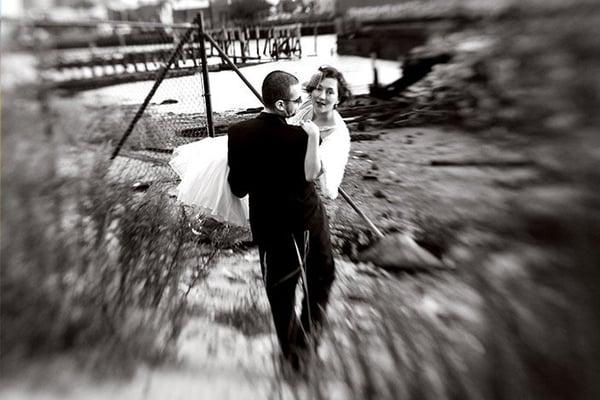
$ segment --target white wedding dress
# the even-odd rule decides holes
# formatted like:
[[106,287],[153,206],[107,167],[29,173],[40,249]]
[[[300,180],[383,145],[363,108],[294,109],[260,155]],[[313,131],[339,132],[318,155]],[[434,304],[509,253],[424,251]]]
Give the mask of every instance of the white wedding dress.
[[[220,221],[240,226],[249,226],[248,196],[241,199],[237,197],[232,193],[227,180],[229,169],[227,162],[227,135],[213,138],[207,138],[178,147],[174,150],[170,165],[179,176],[181,181],[177,188],[177,199],[184,204],[196,207],[201,212]],[[338,188],[342,180],[350,148],[350,134],[338,111],[334,111],[335,125],[321,128],[322,141],[319,147],[319,153],[323,167],[323,172],[319,178],[319,186],[323,195],[334,200],[338,194]],[[312,106],[309,100],[301,105],[296,115],[288,120],[290,124],[299,125],[300,121],[312,119]]]
[[[319,186],[322,193],[326,198],[335,199],[338,195],[338,189],[342,181],[350,150],[350,135],[347,127],[340,114],[334,109],[334,125],[324,127],[320,127],[321,142],[319,146],[319,156],[321,160],[323,171],[319,178]],[[287,120],[290,125],[299,125],[301,121],[307,121],[312,119],[313,115],[312,103],[310,99],[301,105],[295,115]]]
[[227,162],[227,135],[213,138],[207,138],[178,147],[174,150],[170,165],[179,176],[181,181],[177,188],[177,200],[184,204],[196,207],[203,213],[220,221],[240,226],[249,226],[249,221],[248,195],[241,199],[237,197],[232,193],[227,180],[229,169]]

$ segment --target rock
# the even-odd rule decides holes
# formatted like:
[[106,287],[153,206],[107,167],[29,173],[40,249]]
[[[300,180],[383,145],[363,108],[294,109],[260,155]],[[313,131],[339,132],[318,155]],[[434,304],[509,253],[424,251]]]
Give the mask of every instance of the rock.
[[265,107],[263,107],[256,107],[252,108],[248,108],[245,110],[239,111],[235,114],[239,115],[252,114],[260,113],[264,108]]
[[379,189],[378,189],[374,191],[373,194],[374,197],[383,199],[387,199],[387,197],[386,193]]
[[367,250],[358,255],[358,261],[370,262],[379,267],[389,270],[399,270],[423,271],[436,270],[446,267],[441,261],[428,251],[416,243],[411,237],[406,234],[397,234],[392,236],[388,236],[384,238]]
[[174,186],[167,190],[167,193],[168,197],[172,198],[176,198],[178,194],[177,186]]
[[160,104],[160,105],[177,104],[178,102],[178,100],[172,99],[165,99],[167,100],[163,100]]
[[364,248],[370,245],[372,242],[369,235],[368,235],[363,231],[359,231],[357,236],[356,238],[356,242],[359,247]]
[[397,204],[402,203],[402,198],[401,198],[398,196],[387,196],[386,199],[390,204]]
[[141,182],[139,181],[132,184],[132,189],[136,191],[144,192],[145,191],[149,188],[151,183],[149,182]]
[[360,133],[351,133],[350,138],[351,136],[351,141],[361,141],[372,140],[376,140],[380,138],[380,133],[378,132],[362,132]]
[[379,170],[379,168],[377,164],[373,163],[371,166],[371,170],[375,171]]
[[378,180],[378,176],[370,173],[367,173],[363,175],[363,180],[372,180],[376,181]]

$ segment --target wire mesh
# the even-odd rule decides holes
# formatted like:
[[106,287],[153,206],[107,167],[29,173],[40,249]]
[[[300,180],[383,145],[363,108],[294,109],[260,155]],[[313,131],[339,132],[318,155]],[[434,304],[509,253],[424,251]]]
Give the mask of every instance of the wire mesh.
[[[74,35],[72,28],[22,26],[12,31],[16,51],[3,56],[3,63],[2,148],[2,220],[2,315],[2,355],[10,351],[37,352],[89,343],[127,346],[126,351],[110,351],[105,354],[130,354],[139,358],[159,356],[179,334],[189,292],[207,276],[219,251],[247,239],[247,232],[196,216],[195,210],[182,206],[172,194],[179,180],[168,164],[174,147],[206,137],[206,119],[197,26],[175,27],[138,25],[125,34],[98,35],[98,26],[80,27]],[[143,334],[121,341],[131,315],[141,316],[135,323]],[[111,161],[110,156],[129,130],[118,156]],[[21,304],[38,304],[23,313]]]
[[40,76],[50,87],[64,91],[77,91],[97,88],[103,98],[99,105],[89,107],[91,112],[96,115],[88,121],[85,132],[79,132],[76,140],[83,145],[97,146],[102,144],[116,146],[121,140],[123,146],[119,150],[119,156],[113,163],[114,176],[122,180],[142,180],[146,181],[176,178],[166,165],[174,147],[196,140],[207,135],[198,27],[193,25],[187,28],[155,26],[147,27],[133,27],[131,32],[108,38],[90,40],[86,42],[70,40],[58,40],[48,49],[38,52]]
[[132,84],[131,91],[135,98],[134,104],[123,107],[123,117],[116,128],[116,132],[120,132],[123,146],[118,157],[113,160],[112,170],[118,171],[119,178],[149,181],[156,181],[175,178],[167,163],[173,149],[178,146],[207,136],[206,117],[203,89],[198,50],[198,32],[196,28],[190,28],[182,33],[179,43],[172,43],[169,55],[161,60],[161,67],[156,71],[155,80],[142,85]]

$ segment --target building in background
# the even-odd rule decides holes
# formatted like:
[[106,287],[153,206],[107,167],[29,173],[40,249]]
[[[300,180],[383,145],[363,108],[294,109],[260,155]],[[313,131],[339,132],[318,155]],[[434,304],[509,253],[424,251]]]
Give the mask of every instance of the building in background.
[[109,19],[131,21],[145,21],[167,23],[180,23],[191,22],[199,13],[203,13],[205,25],[207,29],[225,24],[229,21],[229,7],[232,0],[156,0],[150,3],[139,5],[129,2],[116,2],[109,6]]
[[94,19],[107,19],[107,8],[103,1],[99,0],[7,0],[2,2],[1,9],[10,11],[12,17],[20,17],[47,18],[59,20]]
[[133,7],[129,6],[128,3],[113,3],[109,6],[108,15],[110,20],[131,21],[157,22],[166,23],[172,23],[172,14],[173,16],[172,6],[170,1],[162,0],[164,1],[156,1],[152,3],[144,4],[139,4]]
[[[172,6],[172,18],[174,23],[190,22],[201,12],[204,16],[205,23],[210,24],[210,17],[208,16],[210,4],[210,0],[181,0],[177,1],[175,0],[171,2]],[[208,17],[209,21],[206,21]]]
[[208,29],[217,29],[223,26],[227,26],[231,20],[230,7],[232,3],[232,0],[209,0],[209,7],[204,19],[205,22]]
[[338,14],[345,14],[348,10],[353,8],[374,7],[389,5],[394,5],[400,3],[405,3],[412,0],[336,0],[335,3],[335,12]]
[[340,1],[332,0],[314,0],[312,1],[313,5],[313,12],[317,14],[331,14],[335,13],[336,9],[336,3]]

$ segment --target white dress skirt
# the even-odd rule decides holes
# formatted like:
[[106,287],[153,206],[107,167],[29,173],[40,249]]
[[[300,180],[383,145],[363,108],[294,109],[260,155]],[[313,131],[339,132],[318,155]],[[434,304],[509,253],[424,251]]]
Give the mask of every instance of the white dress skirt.
[[223,222],[245,227],[249,226],[249,218],[248,195],[241,199],[237,197],[232,193],[227,180],[229,169],[227,161],[227,135],[213,138],[207,138],[178,147],[173,151],[173,157],[169,163],[172,168],[179,176],[181,181],[177,188],[177,200],[187,205],[197,208],[199,212]]

